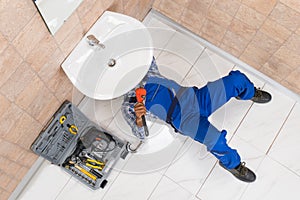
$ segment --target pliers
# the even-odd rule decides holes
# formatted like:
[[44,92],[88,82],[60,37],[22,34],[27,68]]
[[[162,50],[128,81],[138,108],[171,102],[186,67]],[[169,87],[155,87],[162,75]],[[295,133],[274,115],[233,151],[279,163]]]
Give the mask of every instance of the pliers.
[[89,158],[85,160],[85,165],[89,167],[94,169],[98,169],[102,170],[104,168],[105,164],[105,163],[92,159],[89,159]]

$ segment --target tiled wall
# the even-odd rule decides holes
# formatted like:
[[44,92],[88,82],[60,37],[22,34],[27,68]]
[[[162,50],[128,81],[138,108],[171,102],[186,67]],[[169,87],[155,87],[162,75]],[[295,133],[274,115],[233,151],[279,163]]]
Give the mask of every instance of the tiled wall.
[[138,19],[142,19],[149,10],[152,4],[152,0],[84,0],[80,6],[57,33],[53,37],[48,31],[32,0],[16,0],[4,1],[0,0],[0,5],[0,199],[7,199],[10,194],[30,168],[37,158],[29,149],[30,145],[37,136],[43,126],[59,106],[65,99],[74,100],[72,96],[73,90],[72,85],[61,69],[60,65],[66,57],[98,18],[105,10],[109,10],[119,12],[132,16]]
[[241,60],[252,66],[299,94],[300,94],[300,0],[155,0],[153,7],[157,10],[161,12],[222,49],[237,57]]

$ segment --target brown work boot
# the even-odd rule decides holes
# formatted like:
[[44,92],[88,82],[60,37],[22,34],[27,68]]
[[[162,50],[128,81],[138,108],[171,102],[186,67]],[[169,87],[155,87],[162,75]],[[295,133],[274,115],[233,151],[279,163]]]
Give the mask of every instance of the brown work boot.
[[220,166],[222,167],[231,173],[238,179],[245,182],[254,182],[256,180],[256,176],[255,173],[245,166],[246,163],[245,162],[241,162],[237,167],[232,169],[228,169],[224,166],[223,166],[221,162],[219,162]]

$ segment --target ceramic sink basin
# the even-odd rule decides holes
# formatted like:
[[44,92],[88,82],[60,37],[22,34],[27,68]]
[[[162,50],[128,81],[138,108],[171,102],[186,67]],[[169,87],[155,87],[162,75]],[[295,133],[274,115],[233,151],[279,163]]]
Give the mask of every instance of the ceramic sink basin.
[[[90,98],[101,100],[106,100],[118,97],[126,93],[133,88],[140,82],[147,72],[150,66],[153,57],[152,42],[150,34],[146,27],[139,21],[133,18],[120,14],[106,11],[82,40],[73,51],[62,65],[62,67],[70,80],[77,89]],[[106,48],[101,48],[97,46],[90,46],[87,41],[86,36],[93,34]]]

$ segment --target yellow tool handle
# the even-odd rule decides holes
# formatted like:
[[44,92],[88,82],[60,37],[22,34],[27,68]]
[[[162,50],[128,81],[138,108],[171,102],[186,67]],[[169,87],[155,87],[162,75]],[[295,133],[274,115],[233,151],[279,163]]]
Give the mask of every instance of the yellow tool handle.
[[100,165],[104,165],[106,164],[97,160],[89,159],[88,157],[87,162],[93,162]]
[[60,124],[63,124],[66,119],[66,116],[64,115],[62,115],[59,120]]
[[86,162],[86,166],[96,169],[102,170],[104,168],[101,166],[97,166],[87,163]]
[[77,165],[75,165],[75,169],[76,168],[89,177],[94,180],[96,180],[97,177],[93,175],[81,167]]
[[72,134],[76,135],[78,131],[78,129],[76,125],[71,125],[69,128],[69,132]]

